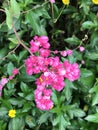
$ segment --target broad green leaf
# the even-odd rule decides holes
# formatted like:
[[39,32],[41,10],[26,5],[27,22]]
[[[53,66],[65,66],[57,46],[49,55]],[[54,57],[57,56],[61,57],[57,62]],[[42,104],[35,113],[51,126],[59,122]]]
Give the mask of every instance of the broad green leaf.
[[95,114],[89,115],[85,118],[85,119],[89,121],[90,122],[98,123],[98,113]]
[[87,21],[82,24],[82,29],[91,29],[95,27],[95,24],[91,21]]
[[9,29],[12,29],[12,19],[11,14],[9,10],[5,8],[6,16],[6,23]]
[[27,82],[31,82],[36,80],[36,77],[34,76],[30,76],[25,72],[25,68],[24,67],[21,71],[21,74],[19,76],[19,81]]
[[32,107],[30,103],[26,101],[25,103],[24,101],[24,106],[22,112],[28,112],[31,108]]
[[2,58],[7,54],[7,50],[8,50],[5,46],[5,48],[0,49],[0,58]]
[[97,94],[96,94],[93,96],[92,105],[94,105],[98,104],[98,92],[97,90]]
[[85,116],[85,112],[83,110],[79,109],[74,109],[73,113],[75,117],[84,117]]
[[7,123],[3,121],[0,121],[0,130],[5,130],[7,125]]
[[82,67],[81,72],[81,76],[78,81],[79,81],[79,82],[82,87],[83,88],[78,88],[81,89],[83,91],[89,91],[89,89],[93,84],[95,76],[94,75],[92,71],[91,70],[83,69]]
[[12,75],[12,71],[14,68],[14,66],[12,62],[9,62],[7,66],[7,73],[10,75]]
[[79,104],[76,103],[72,105],[65,106],[65,109],[69,115],[72,120],[74,117],[81,117],[85,116],[85,112],[79,108],[78,107],[77,105]]
[[[97,84],[98,81],[96,81],[95,86],[88,91],[91,93],[92,93],[92,105],[94,105],[98,104],[98,82]],[[96,78],[96,80],[97,80],[97,79]]]
[[60,115],[59,118],[59,130],[65,130],[68,125],[69,125],[71,124],[67,121],[65,119],[63,115]]
[[[23,130],[24,128],[24,119],[23,118],[19,118],[15,117],[16,118],[11,119],[8,126],[8,130]],[[16,110],[16,112],[17,112],[17,111]]]
[[18,42],[17,38],[8,38],[12,43],[17,44],[18,44]]
[[54,90],[52,93],[52,99],[56,106],[58,103],[58,101],[57,96]]
[[26,100],[31,101],[34,99],[33,91],[30,91],[32,92],[25,96],[25,98]]
[[35,126],[35,121],[34,117],[28,115],[27,117],[26,115],[26,122],[29,127],[32,128]]
[[33,12],[29,12],[27,15],[28,20],[32,27],[35,33],[35,34],[42,35],[46,35],[45,27],[40,23],[40,19],[38,15]]
[[79,45],[81,42],[81,40],[75,36],[73,35],[74,36],[64,39],[65,43],[66,42],[73,45]]
[[6,115],[8,113],[8,109],[5,107],[0,107],[0,117]]
[[96,47],[94,46],[98,47],[98,32],[96,31],[94,32],[93,32],[91,36],[90,43],[91,47]]
[[24,83],[22,81],[20,86],[23,93],[27,93],[29,91],[28,86]]
[[15,105],[19,106],[17,105],[22,106],[23,104],[23,100],[18,99],[14,98],[10,98],[9,100],[12,105],[17,106]]
[[70,81],[66,79],[65,82],[65,86],[63,91],[64,91],[66,99],[69,100],[71,98],[73,85]]
[[48,112],[46,112],[42,114],[39,118],[38,123],[40,124],[45,123],[48,119],[50,115],[50,113]]
[[53,120],[52,121],[53,126],[56,126],[59,122],[59,116],[58,116]]
[[85,54],[85,58],[86,57],[91,60],[96,60],[94,61],[98,60],[98,52],[88,52]]
[[11,10],[12,16],[17,17],[15,18],[19,18],[20,14],[20,8],[18,2],[15,0],[10,0]]
[[27,50],[24,50],[20,52],[19,55],[18,62],[19,62],[24,58],[26,57],[28,53]]

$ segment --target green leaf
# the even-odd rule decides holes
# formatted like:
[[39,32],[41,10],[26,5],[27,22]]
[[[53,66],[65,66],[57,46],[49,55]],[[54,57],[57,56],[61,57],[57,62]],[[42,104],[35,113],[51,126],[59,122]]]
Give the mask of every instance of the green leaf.
[[26,117],[26,122],[29,127],[32,128],[35,126],[35,122],[33,117],[28,115]]
[[12,62],[9,62],[7,66],[7,73],[10,75],[12,75],[12,71],[14,68],[14,66]]
[[90,43],[91,47],[96,47],[94,46],[98,47],[98,32],[96,31],[94,32],[93,32],[91,36]]
[[6,128],[7,123],[5,122],[4,124],[4,121],[0,121],[0,130],[5,130]]
[[93,61],[98,60],[98,52],[88,52],[85,54],[85,58],[86,57],[91,60],[95,60]]
[[95,27],[95,24],[91,21],[87,21],[82,24],[82,29],[91,29]]
[[73,45],[79,45],[81,42],[81,40],[74,35],[73,36],[65,39],[63,40],[66,42]]
[[90,122],[98,123],[98,113],[90,115],[89,115],[84,119]]
[[6,47],[1,49],[0,50],[0,58],[3,58],[7,53],[7,48]]
[[52,94],[52,99],[56,106],[58,103],[58,99],[55,91],[53,91]]
[[20,52],[19,55],[18,62],[19,62],[24,58],[27,56],[27,50],[24,50]]
[[16,118],[11,119],[8,126],[8,130],[23,130],[24,128],[24,119],[23,118],[19,118],[15,117]]
[[18,44],[18,42],[17,38],[8,38],[12,43],[17,44]]
[[[93,96],[92,104],[93,106],[97,104],[98,104],[98,93]],[[97,92],[98,92],[98,91],[97,90]]]
[[45,123],[48,119],[50,115],[50,113],[49,112],[45,112],[47,113],[43,113],[40,117],[38,121],[39,123],[40,124]]
[[15,105],[19,106],[22,106],[23,104],[23,100],[18,99],[14,98],[10,98],[9,100],[12,105],[17,106]]
[[30,93],[26,96],[25,97],[26,100],[32,101],[34,99],[33,90],[32,93]]
[[0,117],[6,115],[8,113],[8,109],[5,107],[0,107]]
[[19,5],[16,0],[10,0],[11,10],[12,16],[17,17],[15,18],[19,18],[20,14],[20,9]]
[[9,10],[5,8],[6,16],[6,23],[9,29],[12,29],[12,19],[11,14]]
[[39,17],[36,13],[32,12],[29,12],[27,15],[28,20],[32,27],[35,33],[35,34],[42,35],[47,35],[46,30],[45,32],[45,28],[41,23]]
[[19,81],[27,82],[31,82],[36,80],[36,77],[34,76],[30,76],[25,72],[25,68],[23,68],[20,75],[19,76]]
[[63,91],[64,91],[66,99],[69,100],[71,98],[73,85],[70,81],[66,79],[65,82],[66,85],[65,86]]
[[78,81],[79,81],[79,82],[82,87],[83,88],[79,88],[83,91],[89,91],[89,89],[93,84],[95,76],[94,75],[92,71],[87,69],[83,69],[82,67],[81,72],[81,76]]
[[22,81],[20,86],[23,93],[27,93],[29,91],[28,86],[24,83]]
[[73,113],[75,117],[84,117],[85,116],[85,112],[83,110],[79,109],[74,109]]
[[63,115],[60,115],[59,118],[59,130],[65,130],[65,128],[69,125],[71,124],[67,121],[65,119]]
[[32,107],[30,103],[26,102],[24,102],[24,106],[22,112],[28,112],[31,108]]

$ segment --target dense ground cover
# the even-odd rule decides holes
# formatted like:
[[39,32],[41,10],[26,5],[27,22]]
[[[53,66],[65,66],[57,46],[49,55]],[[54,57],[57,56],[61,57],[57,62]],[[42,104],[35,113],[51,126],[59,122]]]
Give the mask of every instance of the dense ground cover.
[[97,79],[98,73],[98,5],[98,0],[73,0],[75,1],[69,0],[27,0],[1,0],[0,3],[0,130],[93,130],[98,129],[97,125],[98,121],[98,77]]

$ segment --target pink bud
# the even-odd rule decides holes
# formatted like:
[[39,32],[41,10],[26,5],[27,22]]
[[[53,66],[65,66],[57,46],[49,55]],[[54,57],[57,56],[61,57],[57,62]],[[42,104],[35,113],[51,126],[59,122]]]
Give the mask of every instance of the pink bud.
[[9,76],[9,80],[12,80],[14,77],[15,76]]
[[51,3],[55,3],[55,0],[50,0]]
[[0,92],[2,90],[3,86],[1,84],[0,87]]
[[86,49],[82,46],[79,47],[80,52],[82,52]]
[[70,57],[72,54],[72,50],[67,50],[67,53]]
[[67,51],[61,51],[60,54],[65,57],[66,55],[67,57]]
[[85,64],[85,61],[83,60],[80,62],[83,64]]
[[2,78],[1,81],[1,85],[3,85],[3,86],[8,82],[7,78]]
[[16,68],[14,68],[12,72],[13,75],[17,75],[19,72],[20,71]]

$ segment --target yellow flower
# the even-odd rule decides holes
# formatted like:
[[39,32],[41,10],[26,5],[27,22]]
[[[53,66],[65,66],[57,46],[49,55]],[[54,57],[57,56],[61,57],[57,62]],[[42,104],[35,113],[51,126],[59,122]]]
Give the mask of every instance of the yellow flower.
[[8,116],[12,118],[14,118],[16,115],[16,110],[12,109],[13,110],[9,110]]
[[62,0],[63,4],[68,5],[69,5],[70,1],[68,0]]
[[91,1],[95,4],[98,4],[98,0],[93,0]]

